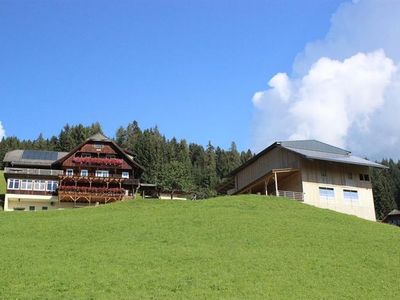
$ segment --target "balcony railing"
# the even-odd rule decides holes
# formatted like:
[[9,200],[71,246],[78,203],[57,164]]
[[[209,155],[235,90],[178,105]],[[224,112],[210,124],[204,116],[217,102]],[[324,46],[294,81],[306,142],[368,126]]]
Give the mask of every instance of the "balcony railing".
[[7,189],[7,193],[10,194],[15,194],[32,195],[46,195],[48,196],[53,195],[57,195],[57,192],[55,191],[45,191],[27,190],[19,190]]
[[123,199],[125,195],[125,190],[120,188],[99,188],[91,187],[93,188],[85,187],[70,187],[64,186],[66,187],[60,187],[59,194],[59,200],[63,202],[73,202],[77,203],[82,202],[82,203],[87,202],[95,202],[106,203],[110,202],[119,201]]
[[82,181],[90,181],[95,182],[93,181],[106,182],[121,182],[122,184],[126,184],[139,185],[140,181],[139,179],[133,178],[124,178],[119,174],[111,174],[107,177],[100,177],[91,175],[87,176],[71,175],[72,176],[64,175],[60,175],[58,179],[63,180]]
[[74,157],[72,161],[77,164],[88,165],[107,166],[119,166],[123,164],[123,159],[111,158],[104,158],[86,157]]
[[7,174],[12,174],[31,175],[35,175],[54,176],[58,176],[63,174],[63,170],[43,169],[42,169],[22,168],[5,167],[4,169],[4,173]]
[[125,194],[125,189],[121,188],[115,188],[95,187],[88,187],[76,186],[78,187],[72,186],[63,186],[59,187],[59,193],[66,193],[70,192],[81,193],[104,194],[117,194],[115,195]]
[[273,191],[272,195],[280,197],[285,197],[298,201],[304,201],[304,194],[303,192],[299,192],[289,191],[278,190],[278,193],[274,192]]

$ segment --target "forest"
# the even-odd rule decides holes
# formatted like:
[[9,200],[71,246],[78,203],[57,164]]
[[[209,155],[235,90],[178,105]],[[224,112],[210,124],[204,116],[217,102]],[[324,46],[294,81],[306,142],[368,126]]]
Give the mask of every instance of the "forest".
[[[170,139],[166,138],[157,127],[141,129],[137,121],[133,121],[125,127],[121,126],[117,129],[114,139],[117,144],[134,154],[136,160],[145,167],[146,171],[141,178],[142,182],[154,183],[166,190],[178,190],[190,193],[196,193],[198,198],[209,198],[217,195],[216,188],[230,172],[255,155],[249,150],[239,152],[236,145],[233,141],[229,149],[224,149],[209,142],[206,146],[194,143],[189,143],[183,139],[179,140],[174,137]],[[34,140],[21,140],[16,137],[4,137],[0,142],[0,168],[3,168],[2,162],[6,152],[16,149],[60,151],[69,151],[87,139],[91,135],[102,131],[101,124],[97,122],[87,126],[81,124],[75,125],[65,125],[57,136],[46,138],[41,134]],[[382,219],[392,209],[400,207],[400,161],[395,162],[391,159],[385,159],[379,162],[388,167],[388,169],[372,169],[371,174],[375,203],[376,215],[378,219]]]
[[[254,155],[250,150],[239,152],[234,141],[228,150],[216,147],[209,142],[206,147],[195,143],[188,143],[185,139],[178,140],[174,137],[168,140],[156,127],[141,130],[138,123],[134,121],[126,126],[117,129],[114,139],[118,145],[134,154],[134,159],[146,169],[141,178],[141,182],[154,183],[163,189],[171,191],[176,190],[188,193],[196,193],[198,199],[216,196],[216,186],[232,171]],[[1,164],[6,152],[17,149],[60,151],[69,151],[84,141],[90,136],[99,132],[103,133],[100,123],[94,123],[90,126],[76,125],[65,125],[57,136],[45,139],[41,133],[36,140],[21,140],[16,137],[7,137],[2,139],[0,143],[0,158]]]

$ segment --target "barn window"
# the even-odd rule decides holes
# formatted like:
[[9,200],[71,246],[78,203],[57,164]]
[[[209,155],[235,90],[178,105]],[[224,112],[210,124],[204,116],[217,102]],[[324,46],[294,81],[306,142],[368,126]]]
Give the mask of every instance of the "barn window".
[[319,187],[319,191],[320,199],[325,200],[330,200],[334,199],[335,195],[334,193],[334,189],[333,188],[325,187]]
[[358,201],[358,192],[355,190],[345,190],[343,191],[344,193],[344,199],[347,201],[352,201],[350,202]]

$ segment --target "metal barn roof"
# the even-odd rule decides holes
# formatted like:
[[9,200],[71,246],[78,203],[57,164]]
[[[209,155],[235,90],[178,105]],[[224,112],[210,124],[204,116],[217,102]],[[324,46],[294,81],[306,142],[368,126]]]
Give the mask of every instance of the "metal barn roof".
[[301,140],[299,141],[286,141],[278,142],[276,143],[286,149],[299,154],[309,159],[313,159],[327,161],[342,163],[347,164],[360,165],[372,167],[383,168],[387,168],[382,165],[357,156],[352,155],[350,151],[336,147],[314,140]]
[[388,168],[382,165],[354,155],[352,155],[350,151],[333,146],[316,140],[297,140],[293,141],[279,141],[274,143],[260,152],[252,158],[236,169],[229,174],[230,177],[254,162],[264,154],[277,147],[281,147],[285,149],[296,153],[308,159],[312,159],[346,164],[359,165],[380,168]]

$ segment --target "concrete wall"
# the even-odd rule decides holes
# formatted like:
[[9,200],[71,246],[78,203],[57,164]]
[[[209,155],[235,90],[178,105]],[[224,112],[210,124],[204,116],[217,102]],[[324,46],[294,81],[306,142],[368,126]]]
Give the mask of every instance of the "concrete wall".
[[[58,196],[46,195],[36,195],[14,194],[6,194],[4,204],[4,211],[12,211],[16,208],[24,208],[24,210],[29,211],[30,206],[35,206],[35,211],[39,211],[44,210],[43,207],[47,207],[47,210],[61,209],[66,208],[74,208],[74,202],[59,202]],[[84,203],[77,203],[77,206],[88,206],[88,204]],[[91,205],[94,206],[93,202]]]
[[[360,180],[359,174],[369,174],[369,168],[361,166],[344,165],[326,162],[310,161],[304,161],[302,171],[302,183],[304,195],[304,203],[312,205],[317,207],[331,209],[343,213],[357,216],[361,218],[374,221],[376,220],[373,196],[371,182]],[[334,192],[334,198],[325,199],[320,196],[320,187],[333,188]],[[344,199],[344,190],[350,190],[357,191],[359,200],[351,201]],[[352,179],[349,179],[349,174],[352,174]],[[326,173],[326,177],[321,175]]]

